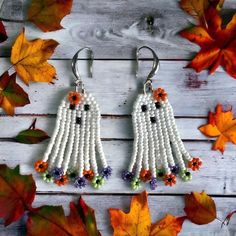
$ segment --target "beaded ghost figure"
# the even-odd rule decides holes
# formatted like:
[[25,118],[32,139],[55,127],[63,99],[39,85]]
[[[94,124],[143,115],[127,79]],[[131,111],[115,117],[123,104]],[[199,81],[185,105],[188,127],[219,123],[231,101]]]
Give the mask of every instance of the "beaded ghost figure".
[[[188,181],[192,179],[192,176],[188,169],[189,167],[194,171],[199,169],[202,164],[201,158],[192,158],[185,148],[179,134],[175,121],[172,107],[168,101],[167,94],[164,89],[160,88],[153,91],[151,78],[156,72],[158,68],[158,64],[155,64],[153,70],[150,74],[144,85],[144,93],[139,95],[138,96],[134,104],[132,115],[133,129],[134,134],[133,151],[128,169],[121,174],[123,179],[131,182],[131,186],[135,190],[141,186],[141,182],[149,182],[152,190],[154,190],[157,186],[157,180],[160,179],[164,181],[166,186],[172,186],[176,184],[176,176],[178,173],[184,181]],[[140,48],[147,48],[151,50],[157,62],[159,62],[157,56],[153,50],[145,46]],[[149,87],[149,92],[146,92],[147,87]]]
[[[100,118],[101,116],[99,106],[92,95],[84,91],[83,87],[81,92],[75,91],[71,91],[62,101],[58,109],[55,129],[48,146],[44,154],[43,159],[36,162],[35,167],[36,171],[42,174],[43,179],[47,182],[53,182],[60,186],[64,185],[71,181],[75,187],[80,188],[85,187],[87,182],[91,181],[93,187],[100,188],[104,183],[104,179],[109,177],[111,174],[111,167],[108,166],[106,161],[100,137]],[[78,72],[74,72],[77,78],[77,86],[82,83],[78,77]],[[82,49],[77,52],[73,60],[76,61],[78,54]],[[74,69],[75,62],[74,63],[72,67]],[[92,50],[88,48],[82,48],[86,49]]]

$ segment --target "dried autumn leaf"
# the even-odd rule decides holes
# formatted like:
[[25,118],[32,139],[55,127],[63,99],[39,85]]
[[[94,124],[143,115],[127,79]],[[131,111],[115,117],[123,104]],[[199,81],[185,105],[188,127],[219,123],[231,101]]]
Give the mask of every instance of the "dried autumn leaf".
[[180,7],[186,12],[195,18],[199,21],[204,22],[204,18],[205,18],[204,14],[208,7],[211,6],[215,7],[217,10],[221,10],[222,7],[224,3],[224,0],[181,0],[180,3]]
[[31,175],[20,175],[19,170],[19,166],[13,169],[8,168],[6,165],[1,164],[0,167],[0,217],[5,219],[5,226],[6,226],[19,219],[24,213],[26,211],[31,209],[31,205],[35,197],[36,189],[35,183]]
[[28,96],[28,95],[16,82],[16,73],[15,73],[10,76],[8,72],[9,71],[5,71],[0,77],[0,105],[5,111],[8,115],[14,115],[15,111],[15,107],[20,107],[30,103]]
[[96,222],[94,209],[93,209],[86,204],[82,198],[80,196],[79,203],[77,206],[77,211],[80,212],[80,215],[84,223],[86,228],[89,235],[94,236],[101,236],[101,235],[97,228]]
[[187,219],[196,224],[200,225],[209,223],[216,219],[216,208],[214,200],[204,192],[199,193],[197,192],[193,192],[190,194],[186,194],[185,197],[185,206],[184,210],[187,216]]
[[[180,232],[184,219],[185,218],[177,218],[168,214],[165,218],[154,224],[151,223],[151,219],[147,199],[147,192],[144,192],[136,196],[132,197],[130,212],[127,214],[122,211],[118,209],[109,209],[110,215],[111,224],[114,231],[113,236],[125,236],[129,235],[136,236],[158,236],[171,235],[175,236]],[[173,234],[165,234],[170,232]]]
[[50,138],[46,132],[42,130],[38,129],[35,128],[36,120],[36,118],[31,125],[27,130],[24,130],[20,132],[19,133],[15,138],[17,142],[28,144],[36,144],[41,142],[49,138]]
[[232,110],[231,110],[224,112],[222,109],[222,105],[218,104],[215,109],[215,113],[211,112],[209,112],[208,119],[208,124],[204,125],[202,125],[199,129],[202,133],[209,137],[218,137],[216,141],[213,145],[212,149],[221,151],[223,153],[225,149],[225,143],[227,142],[231,142],[236,145],[236,121],[233,117],[233,115]]
[[28,20],[32,22],[42,30],[42,31],[47,32],[62,29],[62,27],[60,24],[61,21],[64,16],[68,15],[71,11],[73,0],[40,0],[42,1],[36,0],[32,0],[29,8],[28,15]]
[[5,27],[2,22],[1,20],[0,23],[0,43],[1,43],[7,40],[8,37],[6,33]]
[[229,225],[231,219],[234,214],[236,214],[236,211],[232,211],[232,212],[228,214],[222,223],[221,227],[224,225]]
[[58,44],[55,40],[49,40],[37,39],[30,41],[26,39],[24,30],[17,38],[12,48],[11,57],[11,61],[14,66],[17,73],[24,83],[28,85],[30,81],[39,82],[51,82],[56,74],[56,69],[46,61],[50,58]]
[[[65,216],[64,209],[60,206],[43,206],[33,210],[29,213],[29,217],[27,223],[27,235],[34,236],[39,236],[37,235],[44,236],[52,235],[69,236],[79,236],[77,235],[86,236],[100,236],[99,230],[97,230],[95,218],[93,213],[92,215],[88,214],[84,211],[84,204],[89,212],[94,212],[91,208],[87,206],[81,198],[77,206],[74,202],[70,202],[70,212],[69,216]],[[86,222],[93,222],[89,227]],[[89,228],[93,225],[93,229]]]
[[152,226],[151,232],[150,236],[177,236],[180,231],[181,231],[184,220],[185,222],[186,217],[180,217],[176,218],[176,217],[170,214],[167,214],[165,217],[153,225]]
[[214,73],[217,68],[221,65],[226,71],[230,75],[236,79],[236,57],[235,59],[236,51],[236,13],[232,19],[225,28],[222,28],[222,20],[217,10],[213,7],[209,7],[205,12],[205,18],[207,27],[203,25],[191,27],[180,32],[180,35],[190,41],[199,45],[201,49],[194,58],[187,66],[188,68],[192,68],[198,72],[203,70],[208,69],[210,74]]

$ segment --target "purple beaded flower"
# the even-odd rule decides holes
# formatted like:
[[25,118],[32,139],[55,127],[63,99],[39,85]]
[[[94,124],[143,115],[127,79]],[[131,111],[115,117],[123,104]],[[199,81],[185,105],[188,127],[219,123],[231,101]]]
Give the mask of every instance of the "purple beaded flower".
[[173,166],[169,166],[172,173],[172,174],[177,175],[179,173],[180,169],[178,164],[177,164]]
[[84,177],[76,177],[74,181],[74,185],[76,188],[80,188],[80,189],[86,186],[86,181]]
[[134,176],[134,174],[132,172],[128,171],[123,171],[122,174],[122,179],[126,181],[131,182]]
[[155,190],[157,186],[157,179],[153,177],[150,182],[150,186],[151,190]]
[[51,170],[51,174],[53,177],[53,178],[57,180],[61,178],[64,174],[64,173],[62,168],[55,167],[55,168]]
[[106,166],[108,167],[103,168],[101,172],[101,175],[104,179],[104,177],[108,179],[109,177],[110,175],[111,177],[112,172],[112,168],[110,166]]

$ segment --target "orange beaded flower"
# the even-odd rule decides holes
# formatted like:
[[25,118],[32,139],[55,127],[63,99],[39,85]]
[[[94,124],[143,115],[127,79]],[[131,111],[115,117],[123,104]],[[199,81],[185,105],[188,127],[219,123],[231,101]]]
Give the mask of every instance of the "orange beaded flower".
[[80,93],[74,91],[70,91],[72,92],[69,92],[68,97],[68,99],[71,105],[76,105],[80,102],[81,98],[81,97]]
[[140,173],[140,178],[143,182],[147,182],[147,181],[151,180],[152,174],[150,170],[148,170],[142,169]]
[[188,167],[192,169],[194,171],[199,170],[202,165],[202,162],[200,158],[193,158],[192,160],[188,162]]
[[166,186],[172,186],[176,184],[176,176],[173,174],[169,174],[165,175],[164,181]]
[[94,174],[93,170],[84,170],[83,173],[84,177],[88,180],[90,181],[94,178]]
[[40,173],[42,173],[46,171],[48,167],[48,163],[41,160],[40,160],[36,162],[34,166],[36,171]]
[[158,102],[163,101],[165,101],[166,100],[168,95],[165,91],[164,89],[160,88],[156,89],[153,93],[153,95],[154,99],[158,101]]
[[68,177],[65,175],[61,176],[61,178],[56,180],[55,181],[55,182],[58,186],[62,186],[67,184],[68,182]]

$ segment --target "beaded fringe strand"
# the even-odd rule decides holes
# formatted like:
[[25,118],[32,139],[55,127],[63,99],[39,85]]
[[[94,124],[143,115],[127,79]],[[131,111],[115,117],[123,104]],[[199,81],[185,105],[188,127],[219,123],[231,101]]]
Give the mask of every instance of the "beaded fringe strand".
[[167,95],[163,89],[159,88],[152,93],[144,94],[139,95],[134,105],[132,116],[134,136],[133,151],[130,164],[127,171],[123,171],[122,178],[125,180],[130,181],[133,189],[137,189],[141,186],[141,181],[145,182],[149,181],[151,189],[155,189],[157,186],[157,178],[164,180],[165,184],[171,186],[176,183],[176,175],[179,174],[181,178],[185,181],[191,180],[192,176],[188,169],[197,170],[199,169],[202,163],[200,158],[192,158],[185,148],[182,141],[174,119],[173,109],[167,99]]
[[[111,174],[111,169],[107,164],[100,138],[100,112],[99,107],[93,96],[87,93],[82,94],[75,92],[70,92],[68,97],[64,98],[61,103],[58,110],[55,129],[45,153],[43,159],[35,163],[35,170],[43,174],[43,179],[47,182],[54,182],[60,186],[65,184],[71,180],[75,186],[80,188],[85,187],[87,181],[91,181],[94,188],[98,188],[102,186],[104,182],[104,178],[108,178]],[[99,157],[99,161],[97,161],[97,157]]]

